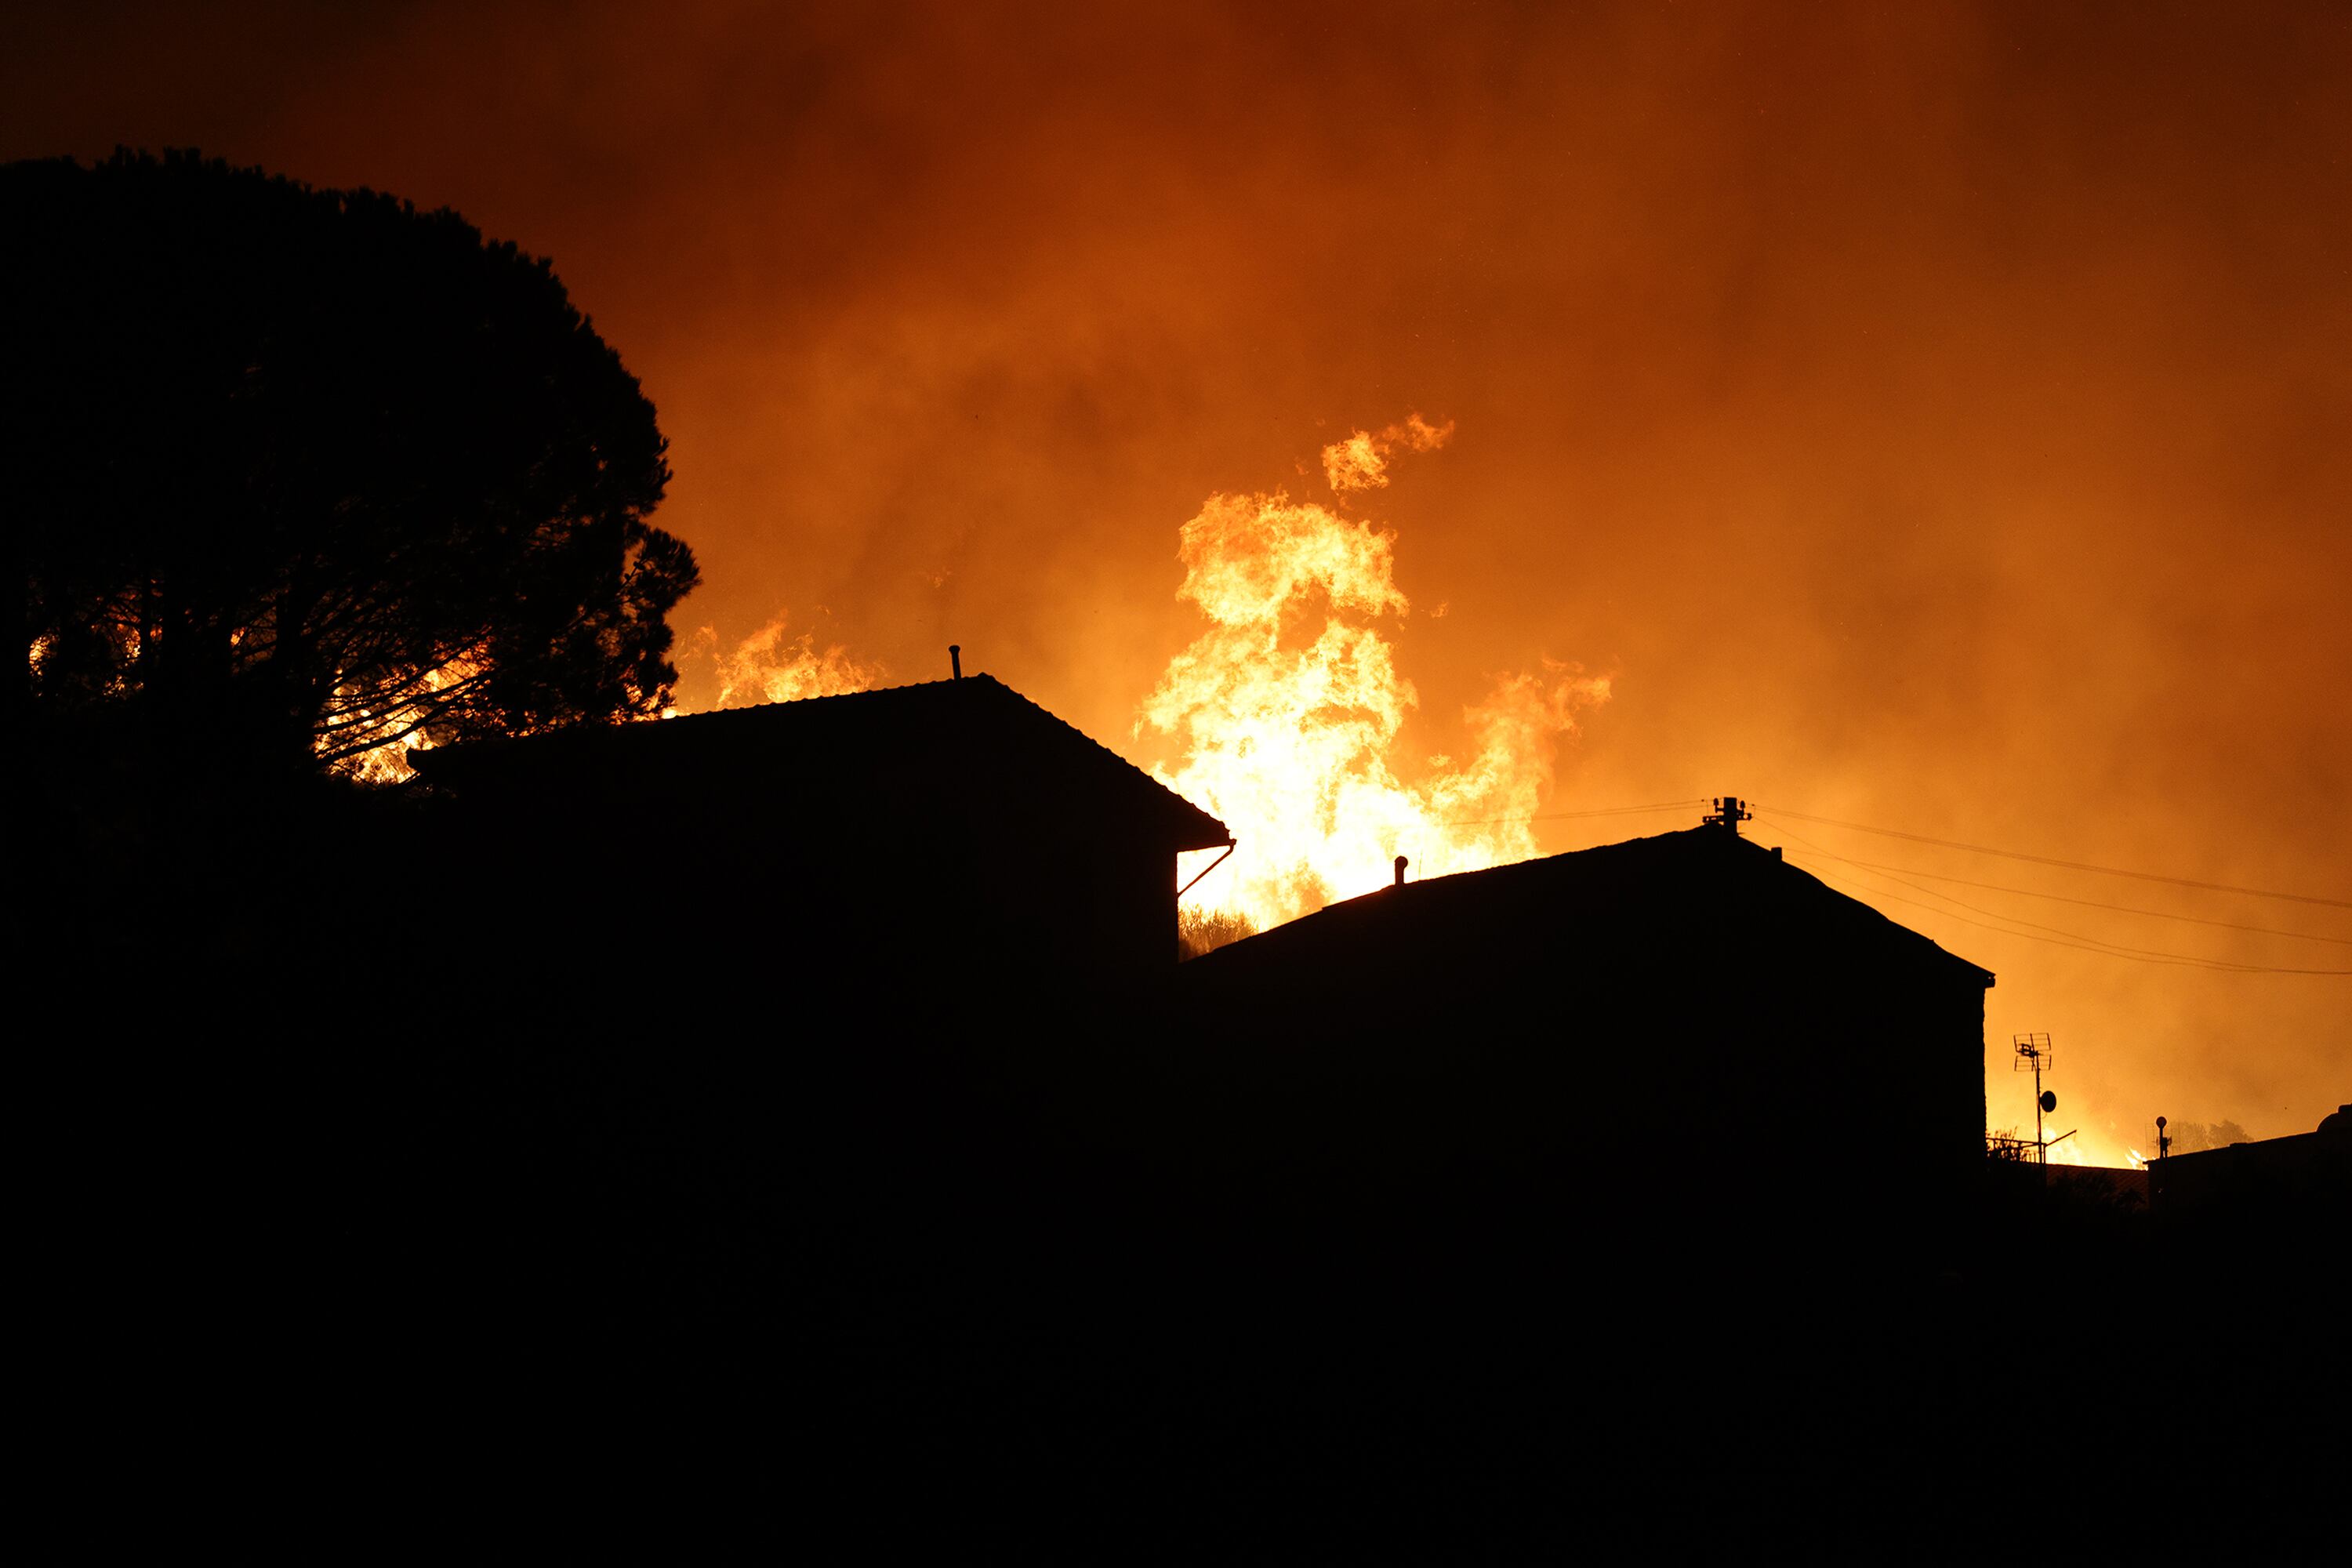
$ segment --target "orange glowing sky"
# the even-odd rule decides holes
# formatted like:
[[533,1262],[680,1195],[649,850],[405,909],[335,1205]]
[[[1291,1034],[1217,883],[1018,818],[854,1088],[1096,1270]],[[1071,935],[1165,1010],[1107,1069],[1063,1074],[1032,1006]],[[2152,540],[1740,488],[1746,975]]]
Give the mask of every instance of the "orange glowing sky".
[[[1396,658],[1421,693],[1404,751],[1445,751],[1496,673],[1573,659],[1612,682],[1559,758],[1554,811],[1737,793],[1803,812],[2192,879],[2352,900],[2352,13],[2336,5],[1328,6],[100,6],[15,21],[0,63],[0,157],[186,145],[322,184],[388,188],[546,255],[656,402],[677,477],[659,521],[695,545],[707,582],[676,619],[728,649],[776,617],[904,680],[944,674],[946,646],[1146,763],[1137,710],[1201,620],[1178,596],[1177,531],[1212,493],[1313,492],[1325,445],[1418,412],[1457,431],[1355,510],[1395,531]],[[2011,1033],[2042,1028],[2059,1040],[2059,1118],[2118,1152],[2152,1116],[2297,1132],[2352,1094],[2352,980],[2147,965],[2031,942],[1885,900],[1880,907],[2000,974],[1988,1009],[1993,1123],[2032,1121],[2003,1059]],[[1804,826],[1814,844],[1862,860],[2339,939],[2305,942],[1941,886],[1971,902],[2133,946],[2288,967],[2352,969],[2352,912],[2084,877]],[[1538,824],[1546,851],[1684,824],[1668,817]],[[683,703],[716,700],[719,660],[688,659]]]

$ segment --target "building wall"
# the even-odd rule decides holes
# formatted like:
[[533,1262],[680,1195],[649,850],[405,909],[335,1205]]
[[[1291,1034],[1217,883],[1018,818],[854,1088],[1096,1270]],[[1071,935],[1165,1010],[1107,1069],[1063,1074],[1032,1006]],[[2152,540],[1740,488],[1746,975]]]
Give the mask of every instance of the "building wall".
[[[1019,820],[934,809],[918,813],[885,798],[863,817],[845,800],[823,813],[778,809],[759,788],[714,785],[688,797],[469,802],[437,875],[533,962],[607,975],[633,963],[696,985],[772,983],[811,1003],[824,1001],[845,1024],[915,1003],[952,1009],[956,995],[1131,983],[1173,967],[1175,853],[1110,812]],[[616,924],[654,948],[625,957]]]
[[[1953,1205],[1981,1163],[1984,996],[1979,973],[1864,911],[1788,910],[1769,879],[1742,882],[1738,861],[1724,877],[1693,882],[1636,877],[1593,896],[1494,896],[1381,895],[1310,918],[1319,928],[1251,939],[1181,970],[1201,1037],[1233,1058],[1236,1099],[1279,1102],[1264,1136],[1322,1142],[1334,1164],[1433,1172],[1484,1166],[1504,1188],[1557,1194],[1553,1224],[1624,1205],[1629,1215],[1676,1215],[1718,1226],[1735,1211],[1842,1237],[1905,1235],[1911,1216]],[[1842,1177],[1864,1155],[1874,1173],[1866,1185]]]

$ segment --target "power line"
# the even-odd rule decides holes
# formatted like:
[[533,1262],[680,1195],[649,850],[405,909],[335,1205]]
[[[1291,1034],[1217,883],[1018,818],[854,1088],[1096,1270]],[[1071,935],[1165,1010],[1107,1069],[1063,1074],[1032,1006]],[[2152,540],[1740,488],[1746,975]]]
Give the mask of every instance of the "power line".
[[[1897,885],[1905,886],[1962,909],[2014,925],[2030,927],[2030,931],[2009,931],[2001,927],[1985,926],[1979,921],[1970,921],[1948,910],[1872,888],[1866,883],[1855,879],[1843,879],[1881,896],[1929,910],[1935,913],[2000,932],[2036,940],[2065,939],[2063,944],[2082,947],[2090,951],[2111,951],[2116,955],[2203,966],[2217,966],[2226,962],[2196,956],[2160,952],[2155,950],[2140,950],[2107,942],[2101,939],[2044,926],[1979,908],[1895,878]],[[1819,847],[1801,837],[1780,826],[1780,831],[1812,850],[1832,859],[1844,859]],[[2032,931],[2049,933],[2048,937],[2033,938]],[[1816,868],[1817,873],[1825,876],[1833,875]]]
[[1750,802],[1763,809],[1802,821],[1857,830],[1907,840],[2061,868],[2199,889],[2340,908],[2352,909],[2352,900],[2262,889],[2090,864],[1971,844],[1806,814],[1790,809]]
[[1856,868],[1889,874],[1905,874],[1932,880],[2147,917],[2255,933],[2294,938],[2352,947],[2352,938],[2347,938],[2212,920],[2077,898],[1927,872],[1911,868],[1863,861],[1833,854],[1814,845],[1813,852]]
[[[2029,929],[2011,934],[2028,935],[2032,931],[2116,955],[2163,962],[2184,963],[2227,970],[2271,972],[2269,966],[2153,950],[2144,950],[2082,933],[2047,926],[1979,907],[1895,877],[1889,880],[1971,912]],[[2294,970],[2275,972],[2289,973],[2352,974],[2352,971],[2315,971]]]
[[2263,966],[2241,965],[2186,956],[2175,957],[2146,955],[2090,942],[2080,942],[1990,924],[1855,881],[1847,877],[1816,867],[1815,874],[1832,881],[1849,884],[1869,897],[1909,904],[1945,919],[2001,934],[2133,961],[2235,973],[2352,974],[2352,971],[2315,971],[2273,969]]
[[2337,976],[2352,975],[2352,970],[2309,969],[2255,964],[2132,948],[1987,910],[1895,879],[1899,884],[1994,920],[2032,929],[2019,931],[1970,919],[1938,907],[1871,887],[1853,879],[1816,867],[1815,875],[1853,885],[1873,896],[1916,906],[1941,917],[2002,934],[2051,943],[2135,961],[2236,973]]

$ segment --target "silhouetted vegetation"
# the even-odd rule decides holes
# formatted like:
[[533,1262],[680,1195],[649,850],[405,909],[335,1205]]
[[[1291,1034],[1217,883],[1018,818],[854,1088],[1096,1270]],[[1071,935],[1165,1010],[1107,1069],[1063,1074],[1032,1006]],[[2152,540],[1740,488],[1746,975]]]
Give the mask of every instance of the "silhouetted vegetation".
[[0,167],[0,227],[12,237],[5,310],[7,503],[23,573],[21,645],[31,650],[25,700],[31,722],[131,731],[187,766],[200,758],[299,771],[329,765],[421,729],[438,741],[656,712],[675,679],[666,616],[698,578],[688,546],[647,521],[669,478],[653,407],[542,260],[485,238],[460,217],[370,191],[320,190],[187,153],[118,153],[94,168],[55,160]]
[[1258,928],[1239,911],[1188,905],[1179,910],[1178,962],[1189,960],[1257,933]]
[[2210,1124],[2175,1121],[2168,1128],[2172,1152],[2183,1154],[2203,1150],[2223,1148],[2234,1143],[2248,1142],[2252,1136],[2244,1127],[2231,1121],[2225,1120]]

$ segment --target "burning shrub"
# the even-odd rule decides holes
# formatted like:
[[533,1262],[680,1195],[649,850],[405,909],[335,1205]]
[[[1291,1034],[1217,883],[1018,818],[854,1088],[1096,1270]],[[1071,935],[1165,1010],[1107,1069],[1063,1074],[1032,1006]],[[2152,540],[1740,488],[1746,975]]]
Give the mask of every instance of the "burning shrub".
[[1257,933],[1258,928],[1244,914],[1227,910],[1188,905],[1179,910],[1178,955],[1179,963],[1198,957],[1215,949]]

